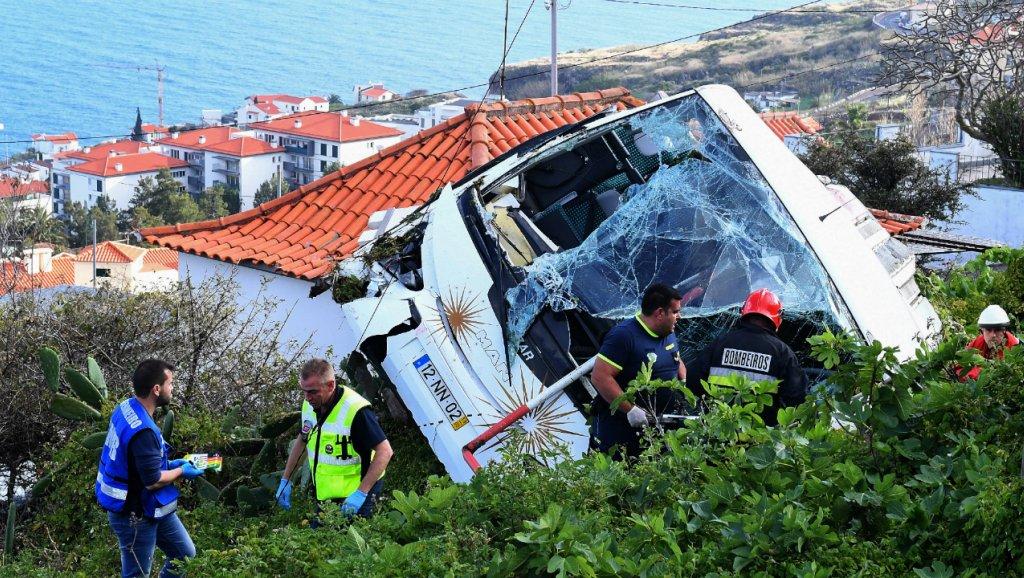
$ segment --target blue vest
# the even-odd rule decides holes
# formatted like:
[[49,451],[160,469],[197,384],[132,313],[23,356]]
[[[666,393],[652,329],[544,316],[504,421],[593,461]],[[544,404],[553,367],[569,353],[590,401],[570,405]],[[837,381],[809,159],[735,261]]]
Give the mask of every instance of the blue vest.
[[[162,449],[161,470],[169,469],[167,455],[170,448],[162,438],[162,433],[143,406],[133,397],[121,402],[111,415],[109,428],[100,458],[98,474],[96,479],[95,492],[98,502],[104,509],[113,512],[120,512],[124,508],[128,493],[128,461],[129,443],[133,436],[145,428],[151,429],[156,435]],[[151,518],[161,518],[175,511],[179,493],[172,483],[153,491],[141,487],[141,501],[143,508],[143,516]]]

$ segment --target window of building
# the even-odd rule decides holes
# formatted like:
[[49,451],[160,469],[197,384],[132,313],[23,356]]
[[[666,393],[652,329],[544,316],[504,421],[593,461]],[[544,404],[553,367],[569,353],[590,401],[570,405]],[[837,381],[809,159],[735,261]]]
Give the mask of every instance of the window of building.
[[327,164],[326,160],[321,160],[320,163],[320,172],[322,173],[326,172]]
[[178,189],[180,193],[181,192],[186,192],[186,187],[183,185],[179,185]]
[[338,146],[339,145],[332,145],[332,157],[334,158],[338,158],[339,151]]
[[176,150],[177,149],[172,149],[171,152],[171,157],[175,159],[180,159],[180,151]]
[[103,192],[103,181],[99,179],[96,180],[96,184],[95,191],[98,192]]
[[183,170],[179,170],[181,171],[174,171],[172,172],[172,176],[176,178],[183,178],[186,176],[186,172]]
[[52,182],[55,184],[59,182],[59,179],[57,174],[53,174],[52,178]]
[[58,200],[62,197],[60,197],[60,192],[55,190],[55,191],[52,192],[53,199]]
[[328,145],[324,143],[321,143],[320,148],[320,152],[321,156],[327,156],[327,147]]
[[237,188],[239,187],[239,180],[238,176],[232,175],[227,175],[227,183],[230,187]]
[[111,278],[111,270],[108,268],[96,268],[96,278]]

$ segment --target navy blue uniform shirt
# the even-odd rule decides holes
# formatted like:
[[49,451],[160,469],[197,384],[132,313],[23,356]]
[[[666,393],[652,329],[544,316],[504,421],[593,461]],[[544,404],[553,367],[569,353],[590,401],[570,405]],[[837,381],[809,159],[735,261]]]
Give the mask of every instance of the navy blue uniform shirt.
[[155,433],[148,428],[143,428],[132,437],[129,443],[128,460],[128,492],[124,508],[121,513],[125,514],[132,513],[142,516],[141,492],[143,488],[158,482],[161,476],[162,449]]
[[[647,327],[638,314],[633,318],[624,320],[614,327],[606,334],[598,355],[600,359],[620,370],[615,379],[624,392],[630,383],[637,376],[642,364],[647,363],[649,354],[653,353],[656,357],[653,367],[652,378],[665,380],[678,379],[680,356],[677,339],[674,333],[661,338]],[[650,409],[663,414],[675,398],[669,390],[660,390],[655,401],[656,407]],[[599,395],[594,402],[594,410],[607,413],[610,405]]]

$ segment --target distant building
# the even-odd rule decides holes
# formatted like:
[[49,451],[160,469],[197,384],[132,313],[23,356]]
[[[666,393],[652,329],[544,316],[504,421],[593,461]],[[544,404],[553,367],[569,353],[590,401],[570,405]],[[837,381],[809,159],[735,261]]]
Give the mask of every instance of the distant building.
[[52,165],[51,161],[30,161],[9,165],[0,169],[0,175],[25,181],[35,180],[40,181],[46,181],[49,179],[50,169]]
[[397,99],[401,96],[397,93],[387,88],[381,83],[372,83],[368,85],[356,85],[353,92],[355,103],[385,102]]
[[918,156],[931,168],[946,172],[948,181],[974,182],[979,179],[995,175],[995,170],[1000,164],[1000,159],[988,143],[974,138],[961,130],[958,125],[956,141],[952,143],[918,148]]
[[219,126],[179,133],[175,132],[157,142],[163,153],[174,159],[179,159],[188,163],[189,169],[186,181],[188,190],[196,194],[219,183],[239,191],[242,210],[252,207],[256,192],[261,184],[274,177],[281,170],[284,159],[284,148],[270,144],[265,140],[254,137],[252,132],[241,131],[233,127]]
[[[96,264],[96,285],[113,287],[136,292],[150,291],[169,288],[178,281],[178,252],[167,249],[147,249],[113,241],[106,241],[95,246]],[[93,286],[93,246],[89,245],[81,249],[74,259],[74,285]]]
[[467,107],[479,104],[479,101],[463,98],[455,98],[430,105],[426,108],[415,111],[414,116],[418,122],[421,130],[429,129],[442,123],[449,119],[464,113]]
[[809,138],[822,130],[822,126],[814,118],[793,111],[789,112],[763,112],[758,115],[777,137],[781,139],[794,154],[802,154],[806,152]]
[[73,285],[75,272],[74,266],[75,256],[68,253],[53,255],[54,246],[46,243],[39,243],[25,250],[20,258],[8,258],[0,260],[0,295],[5,295],[9,293],[49,289],[57,287]]
[[48,214],[54,212],[54,206],[47,181],[31,180],[23,180],[7,177],[0,177],[0,203],[7,205],[15,211],[23,211],[41,209]]
[[[75,166],[107,157],[156,151],[156,147],[150,143],[127,140],[103,143],[93,146],[87,146],[81,149],[56,154],[52,162],[50,184],[55,214],[61,216],[65,214],[66,205],[73,201],[77,201],[87,205],[95,202],[96,184],[87,180],[83,181],[83,177],[72,172],[71,168]],[[72,198],[72,178],[74,174],[77,187],[77,198]],[[120,207],[125,208],[127,204]]]
[[236,120],[239,127],[244,127],[252,123],[265,121],[300,112],[318,111],[325,112],[329,111],[329,103],[327,99],[321,96],[295,96],[284,94],[262,94],[247,97],[245,102],[236,112]]
[[785,110],[796,108],[799,103],[799,93],[791,91],[761,91],[759,92],[745,92],[742,97],[756,110],[760,112],[766,111]]
[[250,126],[257,136],[273,146],[285,147],[284,177],[294,185],[304,185],[323,176],[329,164],[337,162],[343,167],[356,162],[402,140],[403,133],[398,130],[380,125],[357,116],[349,117],[346,111],[306,113],[288,116]]
[[65,133],[50,135],[45,133],[32,135],[33,144],[33,148],[37,151],[39,160],[51,159],[55,154],[75,150],[80,147],[75,132],[67,132]]
[[68,167],[70,175],[70,191],[69,198],[91,207],[102,195],[121,209],[127,208],[140,181],[145,178],[155,178],[161,169],[169,169],[171,174],[180,184],[182,191],[186,190],[188,163],[156,152],[136,152],[138,153],[113,154],[90,160]]

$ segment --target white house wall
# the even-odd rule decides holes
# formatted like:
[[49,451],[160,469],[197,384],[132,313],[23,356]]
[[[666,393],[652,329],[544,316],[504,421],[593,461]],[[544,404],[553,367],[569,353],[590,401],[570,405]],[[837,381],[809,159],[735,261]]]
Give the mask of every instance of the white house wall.
[[239,286],[238,300],[244,305],[257,298],[260,293],[279,302],[271,317],[272,321],[284,321],[282,341],[293,340],[300,343],[311,337],[310,355],[329,355],[339,357],[351,350],[358,336],[342,334],[344,325],[341,306],[333,301],[329,291],[311,299],[307,296],[312,284],[306,281],[265,272],[249,267],[235,265],[190,254],[179,253],[179,279],[191,278],[194,285],[217,275],[233,275]]

